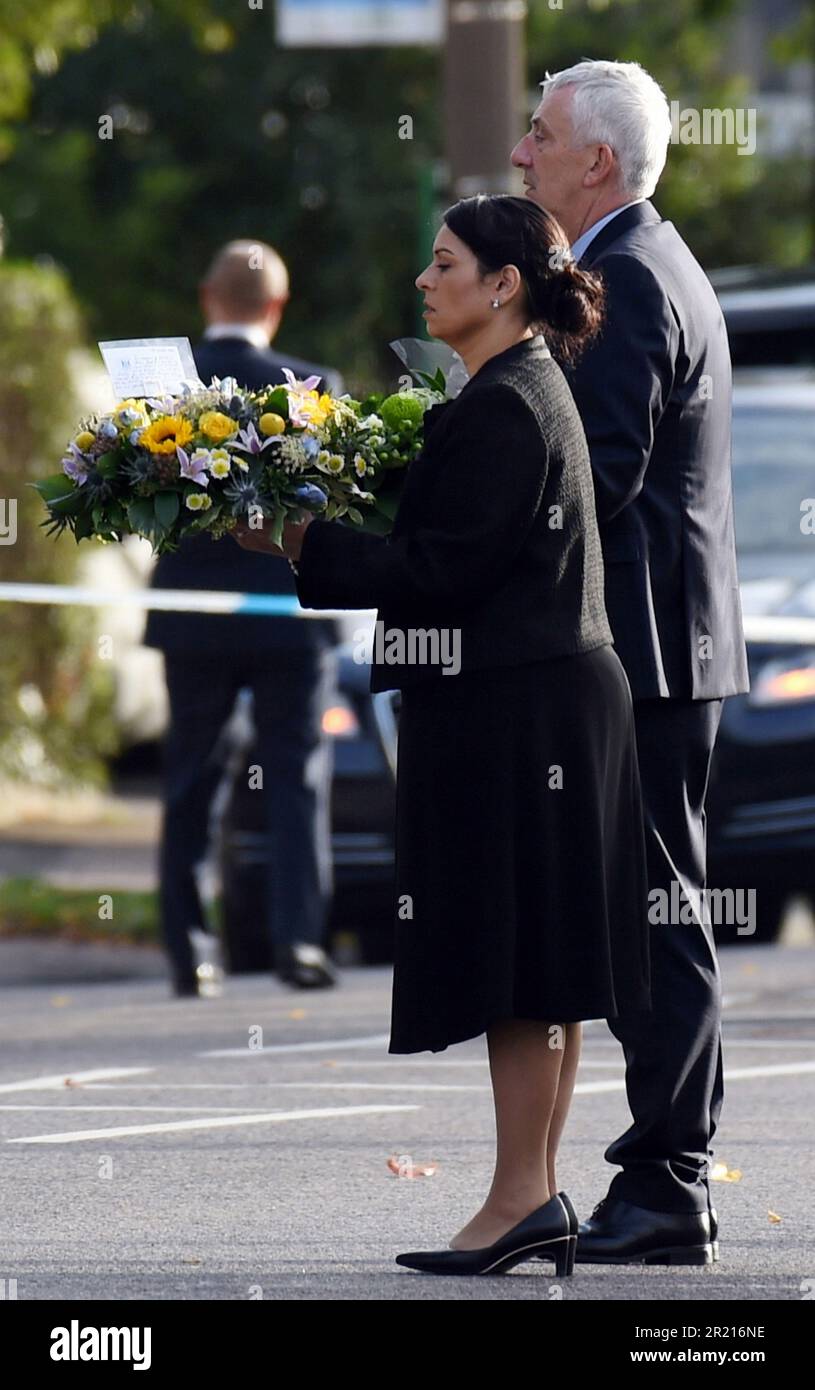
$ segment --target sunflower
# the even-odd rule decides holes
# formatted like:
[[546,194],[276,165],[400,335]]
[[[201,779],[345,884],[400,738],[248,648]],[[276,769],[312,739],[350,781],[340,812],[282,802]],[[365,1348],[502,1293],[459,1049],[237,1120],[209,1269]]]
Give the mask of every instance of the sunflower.
[[183,447],[191,440],[193,433],[192,427],[188,421],[179,416],[166,415],[156,420],[143,430],[139,440],[140,445],[147,448],[150,452],[160,454],[173,454],[177,447]]

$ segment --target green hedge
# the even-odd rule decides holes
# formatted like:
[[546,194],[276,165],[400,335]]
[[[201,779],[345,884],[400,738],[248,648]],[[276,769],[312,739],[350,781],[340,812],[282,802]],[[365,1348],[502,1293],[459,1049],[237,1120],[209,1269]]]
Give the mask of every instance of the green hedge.
[[44,881],[25,878],[11,878],[3,882],[0,915],[0,939],[23,935],[87,942],[93,941],[118,942],[125,944],[159,944],[157,895],[153,892],[133,892],[117,890],[113,894],[113,915],[111,919],[99,919],[100,891],[60,889]]

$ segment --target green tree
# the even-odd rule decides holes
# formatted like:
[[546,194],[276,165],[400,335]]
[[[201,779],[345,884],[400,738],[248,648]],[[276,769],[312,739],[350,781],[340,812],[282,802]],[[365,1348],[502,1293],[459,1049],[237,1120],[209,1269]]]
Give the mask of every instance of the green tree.
[[[45,514],[40,497],[26,484],[56,470],[67,439],[75,426],[79,408],[70,364],[83,335],[78,313],[65,277],[54,269],[0,263],[0,431],[0,494],[7,508],[6,518],[16,517],[12,543],[0,545],[0,580],[69,583],[77,553],[73,540],[47,541],[39,525]],[[90,610],[4,602],[0,607],[3,659],[0,665],[0,775],[52,784],[62,781],[104,781],[103,755],[112,748],[114,736],[110,713],[112,686],[96,656],[93,618]]]
[[[86,50],[69,54],[54,73],[35,82],[29,126],[20,129],[0,187],[14,254],[49,255],[69,270],[95,338],[198,331],[196,285],[216,246],[235,236],[258,237],[279,247],[290,265],[293,292],[278,345],[342,367],[358,389],[369,389],[378,374],[395,381],[400,364],[387,347],[388,338],[414,330],[418,184],[420,170],[438,150],[437,101],[438,55],[421,49],[279,50],[274,43],[271,12],[221,5],[225,18],[197,31],[155,6],[149,22],[113,24]],[[400,139],[400,117],[413,119],[413,139]]]

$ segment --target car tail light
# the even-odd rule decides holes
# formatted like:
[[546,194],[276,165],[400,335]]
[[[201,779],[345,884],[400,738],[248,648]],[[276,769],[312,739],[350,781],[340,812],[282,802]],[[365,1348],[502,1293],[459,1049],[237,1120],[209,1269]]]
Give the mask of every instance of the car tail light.
[[815,701],[815,651],[807,650],[782,659],[769,662],[759,670],[749,696],[750,704],[762,706],[783,704],[804,700]]
[[336,738],[349,738],[356,737],[359,733],[360,727],[358,719],[351,706],[346,701],[332,703],[324,712],[322,718],[322,726],[324,733]]

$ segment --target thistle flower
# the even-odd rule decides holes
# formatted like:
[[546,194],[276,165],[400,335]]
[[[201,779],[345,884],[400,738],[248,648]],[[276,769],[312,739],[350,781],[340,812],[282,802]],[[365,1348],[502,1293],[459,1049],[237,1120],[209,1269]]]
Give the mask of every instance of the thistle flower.
[[262,497],[260,486],[264,467],[259,460],[254,460],[249,468],[246,476],[233,474],[228,485],[223,490],[224,499],[230,503],[232,514],[236,516],[249,512],[251,508],[256,508],[265,516],[272,514]]
[[295,490],[295,495],[297,499],[309,508],[322,509],[327,505],[327,494],[317,484],[305,483],[298,486]]

